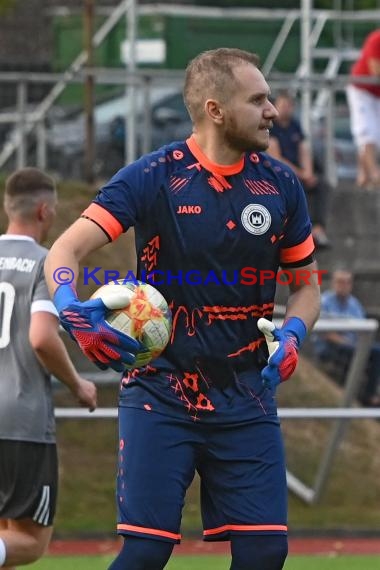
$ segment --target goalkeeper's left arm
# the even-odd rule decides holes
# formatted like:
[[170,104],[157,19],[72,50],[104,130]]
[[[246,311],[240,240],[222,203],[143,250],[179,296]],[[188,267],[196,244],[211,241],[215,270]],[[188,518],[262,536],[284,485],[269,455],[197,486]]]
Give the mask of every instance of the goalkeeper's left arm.
[[[315,262],[306,266],[294,269],[287,269],[292,275],[292,282],[290,286],[291,294],[288,301],[286,315],[282,327],[278,328],[270,321],[261,317],[258,322],[258,327],[265,337],[269,354],[267,366],[262,371],[263,383],[272,390],[280,383],[287,380],[293,373],[298,363],[298,352],[309,330],[311,330],[319,316],[320,308],[320,289],[315,271],[317,267]],[[306,278],[299,284],[300,270]]]

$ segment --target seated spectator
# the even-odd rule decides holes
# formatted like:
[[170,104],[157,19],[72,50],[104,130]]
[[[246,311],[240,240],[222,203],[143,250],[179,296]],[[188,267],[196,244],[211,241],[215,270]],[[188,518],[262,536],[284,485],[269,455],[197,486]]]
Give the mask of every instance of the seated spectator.
[[[352,294],[353,276],[351,272],[343,270],[336,270],[332,277],[332,288],[324,292],[321,299],[321,317],[350,318],[365,318],[365,311],[359,300]],[[345,332],[331,332],[315,335],[314,342],[315,351],[322,362],[334,364],[334,369],[341,371],[341,376],[337,379],[342,383],[345,377],[357,344],[357,333],[353,331]],[[366,377],[359,395],[360,402],[367,406],[380,406],[380,397],[378,393],[380,386],[379,382],[380,376],[380,344],[374,343],[371,348],[366,373]]]
[[279,114],[271,130],[269,147],[267,152],[277,159],[289,165],[300,180],[305,190],[309,206],[311,220],[313,225],[312,232],[316,247],[323,248],[330,247],[330,242],[326,233],[326,214],[329,189],[327,182],[319,179],[315,172],[311,153],[299,122],[294,116],[294,101],[291,95],[286,91],[280,91],[273,102]]

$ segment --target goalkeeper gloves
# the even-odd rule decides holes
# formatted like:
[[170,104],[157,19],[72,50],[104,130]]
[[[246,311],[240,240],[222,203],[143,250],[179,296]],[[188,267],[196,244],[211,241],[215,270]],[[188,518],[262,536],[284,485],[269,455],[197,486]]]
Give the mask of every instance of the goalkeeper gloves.
[[128,294],[120,286],[118,294],[111,298],[106,300],[107,305],[102,299],[98,298],[83,302],[79,301],[76,292],[70,285],[62,284],[57,289],[53,297],[53,301],[58,311],[61,325],[78,344],[84,354],[96,365],[103,370],[109,367],[119,372],[123,372],[126,366],[134,363],[137,354],[143,347],[137,340],[111,327],[105,320],[107,311],[125,307],[129,302]]
[[305,323],[299,317],[291,317],[284,322],[283,326],[279,329],[270,321],[264,318],[259,319],[257,325],[260,331],[264,334],[268,348],[269,353],[268,364],[261,372],[264,385],[272,390],[280,383],[287,380],[293,374],[298,362],[298,351],[302,342],[306,336],[307,330]]

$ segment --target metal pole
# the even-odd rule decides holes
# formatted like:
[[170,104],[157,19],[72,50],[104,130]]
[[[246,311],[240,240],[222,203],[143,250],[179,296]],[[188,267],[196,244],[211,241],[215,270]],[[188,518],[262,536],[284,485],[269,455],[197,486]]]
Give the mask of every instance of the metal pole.
[[137,15],[137,9],[136,0],[126,0],[126,16],[127,38],[129,46],[129,54],[127,68],[130,81],[127,85],[126,91],[127,97],[126,123],[125,136],[125,157],[127,165],[136,159],[136,88],[134,75],[136,71],[136,37]]
[[290,12],[286,17],[279,33],[271,48],[261,69],[263,74],[266,76],[270,73],[275,62],[283,47],[298,16],[295,12]]
[[302,0],[301,9],[301,56],[302,76],[304,79],[301,98],[301,118],[303,130],[308,138],[311,146],[311,89],[310,78],[312,71],[312,58],[310,38],[311,30],[312,0]]
[[47,151],[46,144],[47,146],[46,133],[46,129],[45,120],[41,119],[37,124],[36,134],[37,138],[37,165],[41,170],[45,170],[47,166]]
[[18,133],[20,138],[20,142],[17,151],[17,167],[21,168],[25,167],[26,163],[26,139],[27,135],[26,120],[26,109],[27,93],[27,89],[25,81],[19,81],[17,88],[17,107],[19,116],[18,125]]
[[141,148],[142,154],[146,154],[151,150],[152,136],[152,113],[150,97],[151,89],[151,83],[149,80],[145,80],[143,86],[143,94],[142,94],[144,102],[143,106],[144,110],[143,123],[142,142],[142,146]]
[[326,133],[325,156],[325,164],[324,164],[327,182],[333,187],[336,187],[338,182],[337,178],[335,157],[334,154],[334,141],[335,119],[334,115],[335,107],[335,93],[332,87],[332,84],[330,84],[327,91],[328,95],[326,110]]
[[94,179],[95,145],[94,105],[94,86],[93,63],[93,45],[94,15],[94,0],[84,0],[84,50],[87,55],[85,68],[86,72],[84,90],[85,133],[84,163],[85,169],[85,178],[88,183],[92,183]]
[[[371,347],[374,341],[375,331],[363,332],[358,333],[358,342],[347,376],[345,383],[345,389],[341,405],[342,409],[350,407],[358,392],[360,383],[362,380],[362,374],[365,369]],[[340,443],[344,435],[348,421],[347,419],[338,419],[333,428],[319,467],[315,480],[313,502],[316,503],[320,499],[331,471],[333,463],[335,457]]]

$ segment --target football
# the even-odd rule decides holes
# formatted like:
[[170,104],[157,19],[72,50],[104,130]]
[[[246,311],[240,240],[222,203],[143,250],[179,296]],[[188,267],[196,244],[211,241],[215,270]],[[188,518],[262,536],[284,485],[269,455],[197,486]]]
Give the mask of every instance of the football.
[[170,308],[162,294],[151,285],[137,280],[129,281],[120,279],[101,286],[90,298],[100,298],[106,302],[118,294],[120,286],[128,293],[129,303],[125,308],[110,310],[106,317],[106,322],[112,327],[140,341],[147,350],[138,355],[133,368],[142,367],[161,354],[168,343],[170,337],[172,321]]

